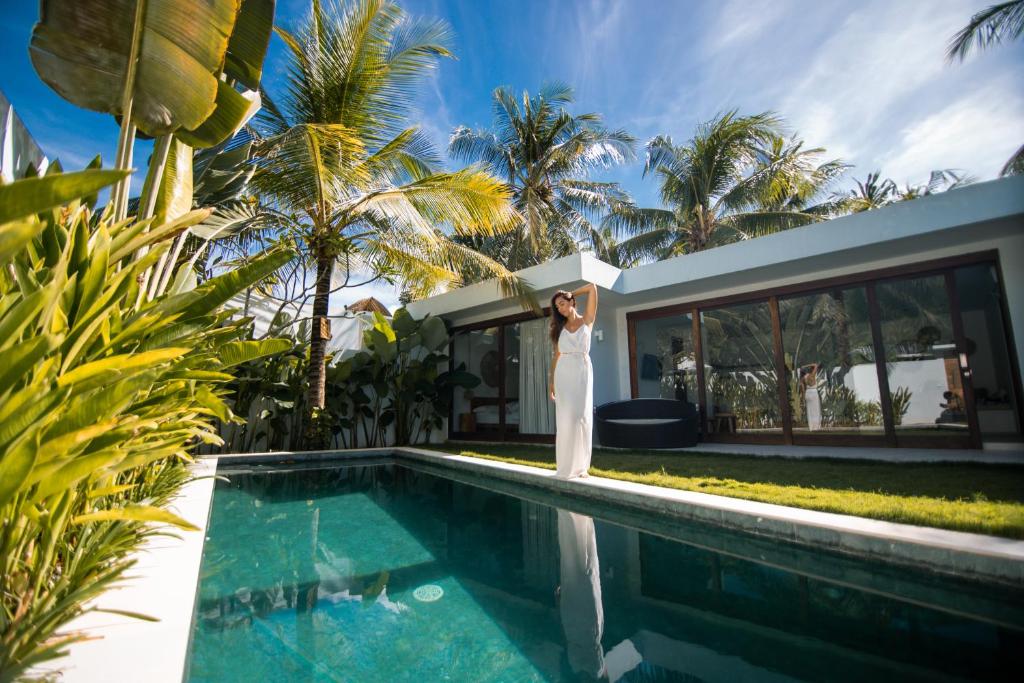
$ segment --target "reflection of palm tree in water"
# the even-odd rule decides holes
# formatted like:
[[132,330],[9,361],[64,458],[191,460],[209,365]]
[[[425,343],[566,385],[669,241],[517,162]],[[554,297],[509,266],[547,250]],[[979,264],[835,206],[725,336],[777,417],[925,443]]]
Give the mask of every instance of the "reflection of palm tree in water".
[[569,664],[574,674],[600,680],[607,679],[603,648],[601,644],[604,622],[599,566],[593,518],[558,509],[558,534],[560,557],[559,607],[566,640],[566,650]]

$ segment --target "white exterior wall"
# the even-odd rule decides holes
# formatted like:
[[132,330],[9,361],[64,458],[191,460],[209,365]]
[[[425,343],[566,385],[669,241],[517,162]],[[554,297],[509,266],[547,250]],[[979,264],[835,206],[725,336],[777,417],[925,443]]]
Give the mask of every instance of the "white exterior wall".
[[[686,294],[662,297],[653,301],[622,306],[616,311],[615,332],[624,360],[616,365],[603,367],[599,370],[595,359],[595,374],[599,377],[611,372],[618,375],[619,399],[630,398],[630,370],[628,362],[628,328],[626,322],[627,313],[727,296],[749,294],[756,296],[760,291],[899,266],[913,265],[927,261],[992,250],[998,250],[1003,283],[1018,362],[1024,359],[1024,223],[1019,233],[1013,236],[973,242],[968,246],[962,244],[895,257],[854,262],[838,268],[800,270],[796,265],[792,266],[792,273],[785,277],[762,280],[751,286],[719,286],[718,281],[699,284],[676,285]],[[665,292],[669,294],[674,287],[664,287]]]
[[[870,272],[981,252],[997,251],[1017,362],[1024,362],[1024,176],[991,181],[878,209],[622,271],[583,254],[568,257],[519,271],[539,293],[544,304],[555,289],[571,289],[588,280],[598,285],[602,296],[596,331],[602,331],[603,340],[594,339],[591,354],[595,372],[595,404],[630,397],[627,313],[736,295],[757,296],[766,290]],[[459,326],[523,312],[513,301],[502,297],[494,281],[474,285],[409,304],[412,315],[438,314]]]

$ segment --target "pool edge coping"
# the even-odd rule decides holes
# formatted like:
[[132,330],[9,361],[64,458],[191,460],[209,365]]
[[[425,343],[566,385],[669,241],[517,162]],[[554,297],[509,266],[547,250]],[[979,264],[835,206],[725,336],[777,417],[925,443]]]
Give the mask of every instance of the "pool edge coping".
[[821,547],[866,558],[911,565],[958,576],[1024,586],[1024,541],[967,532],[898,523],[650,485],[592,476],[585,479],[566,480],[556,477],[553,470],[476,458],[415,447],[383,447],[359,449],[217,455],[220,464],[249,462],[358,460],[362,458],[387,456],[434,463],[565,493],[685,520],[693,520],[813,547]]
[[70,644],[65,656],[48,661],[34,668],[32,674],[57,676],[61,681],[72,683],[93,683],[100,681],[144,680],[148,683],[181,683],[185,676],[203,552],[211,511],[219,455],[197,457],[189,469],[193,475],[168,505],[169,509],[199,528],[195,531],[184,531],[162,524],[154,525],[173,532],[179,536],[151,536],[128,557],[136,562],[115,586],[96,597],[91,604],[105,608],[126,610],[155,617],[160,621],[151,622],[111,613],[85,612],[60,629],[61,633],[82,632],[92,639]]

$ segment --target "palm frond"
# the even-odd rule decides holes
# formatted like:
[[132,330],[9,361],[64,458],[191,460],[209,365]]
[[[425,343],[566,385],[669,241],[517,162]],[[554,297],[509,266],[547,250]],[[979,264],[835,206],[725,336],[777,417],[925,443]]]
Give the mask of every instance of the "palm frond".
[[1024,31],[1024,0],[1012,0],[991,6],[973,15],[967,25],[953,36],[948,46],[946,56],[947,62],[964,61],[972,49],[983,49],[1007,41],[1019,39]]

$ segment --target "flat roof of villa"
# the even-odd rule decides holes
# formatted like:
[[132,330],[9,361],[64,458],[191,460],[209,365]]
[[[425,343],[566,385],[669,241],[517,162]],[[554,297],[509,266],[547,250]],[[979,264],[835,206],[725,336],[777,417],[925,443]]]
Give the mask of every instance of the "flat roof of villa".
[[[570,283],[589,281],[614,294],[633,298],[666,287],[702,283],[768,280],[783,276],[797,265],[815,270],[840,269],[854,263],[892,258],[1017,234],[1024,228],[1024,175],[979,183],[958,189],[740,242],[622,270],[605,263],[588,254],[576,254],[517,271],[538,293],[560,288]],[[410,303],[407,308],[414,316],[451,314],[510,301],[500,293],[496,280],[488,280]]]

